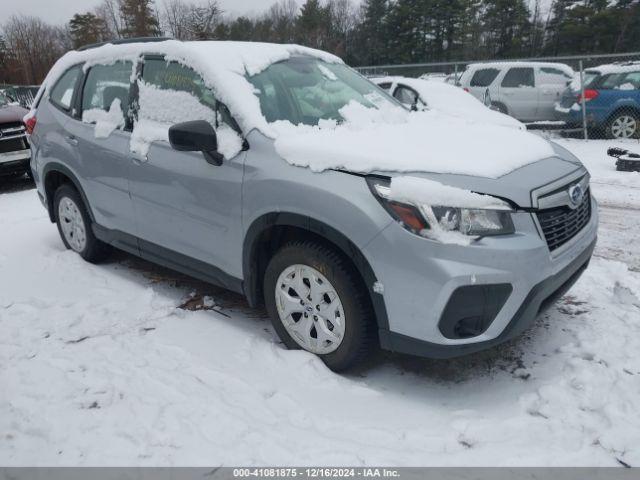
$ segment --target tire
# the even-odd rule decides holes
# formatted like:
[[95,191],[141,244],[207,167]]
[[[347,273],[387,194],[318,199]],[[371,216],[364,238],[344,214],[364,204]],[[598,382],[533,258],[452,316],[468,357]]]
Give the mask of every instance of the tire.
[[[319,356],[330,369],[337,372],[351,368],[364,360],[372,349],[375,342],[375,320],[367,293],[358,275],[345,259],[334,250],[313,242],[295,242],[287,244],[276,253],[268,264],[264,278],[264,297],[266,307],[274,327],[280,338],[288,349],[304,349]],[[283,321],[281,312],[289,306],[294,309],[300,300],[307,302]],[[291,329],[309,333],[308,346],[301,339],[305,336]],[[323,290],[335,292],[318,297]],[[310,287],[311,278],[315,278],[314,291]],[[301,287],[294,285],[298,279],[305,284]],[[296,286],[301,292],[300,296],[295,291]],[[310,295],[303,300],[305,293]],[[314,330],[316,335],[315,342],[313,338]],[[328,336],[333,339],[325,340]]]
[[640,115],[635,112],[620,111],[614,114],[607,124],[605,131],[606,138],[611,139],[625,139],[640,138]]
[[85,205],[78,191],[72,186],[68,184],[62,184],[55,192],[53,205],[55,218],[59,233],[66,248],[73,250],[85,260],[92,263],[96,263],[107,257],[111,249],[109,245],[97,239],[92,231],[92,222]]

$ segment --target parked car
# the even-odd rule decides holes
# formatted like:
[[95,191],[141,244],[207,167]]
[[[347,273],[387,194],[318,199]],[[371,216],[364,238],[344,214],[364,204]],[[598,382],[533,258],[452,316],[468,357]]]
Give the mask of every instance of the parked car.
[[434,109],[457,117],[504,126],[522,129],[526,129],[525,125],[512,117],[491,109],[484,105],[474,97],[460,88],[442,82],[436,81],[403,77],[380,77],[370,79],[408,108],[423,109]]
[[4,176],[9,175],[21,175],[25,173],[30,173],[29,163],[30,157],[30,150],[22,119],[29,111],[15,104],[5,95],[0,93],[0,175]]
[[451,73],[449,74],[441,72],[437,72],[435,73],[426,73],[420,76],[419,79],[427,80],[436,81],[453,85],[457,84],[461,75],[461,72],[456,74],[457,73]]
[[485,103],[489,104],[498,110],[524,122],[547,121],[555,119],[555,106],[568,84],[573,79],[574,73],[570,66],[559,63],[525,62],[499,62],[470,64],[460,78],[460,85],[466,90]]
[[[614,64],[605,65],[585,70],[585,109],[588,128],[602,132],[609,139],[632,138],[640,138],[640,62],[623,62]],[[560,102],[555,105],[556,119],[565,121],[568,127],[581,127],[583,123],[582,112],[582,91],[579,77],[569,85],[565,91]]]
[[[588,265],[595,243],[598,219],[596,204],[589,192],[589,173],[570,152],[524,131],[465,121],[435,112],[409,112],[390,96],[330,54],[298,46],[226,42],[139,42],[89,48],[64,55],[51,70],[26,121],[33,149],[32,165],[39,197],[59,231],[64,245],[92,263],[102,260],[112,246],[245,295],[250,305],[265,304],[275,329],[286,346],[315,353],[333,370],[342,370],[360,362],[373,347],[443,359],[482,350],[515,337],[573,284]],[[429,188],[407,189],[408,199],[398,199],[396,189],[405,181],[438,186],[438,200],[422,200],[417,197],[435,193]]]

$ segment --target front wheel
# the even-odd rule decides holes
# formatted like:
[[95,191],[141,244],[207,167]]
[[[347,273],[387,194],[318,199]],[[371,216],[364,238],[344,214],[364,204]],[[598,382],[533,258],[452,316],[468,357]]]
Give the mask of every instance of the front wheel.
[[68,184],[64,184],[55,191],[53,205],[57,226],[65,247],[74,251],[87,261],[94,263],[104,259],[108,254],[110,250],[109,246],[96,238],[91,228],[92,222],[80,195],[74,187]]
[[286,245],[273,256],[265,272],[264,285],[265,303],[275,329],[284,344],[290,349],[303,349],[317,355],[334,371],[342,371],[355,365],[366,357],[374,343],[374,319],[368,296],[356,273],[343,257],[331,249],[312,242],[297,242]]
[[640,117],[636,114],[632,112],[621,112],[614,115],[614,117],[610,120],[606,130],[606,136],[610,139],[623,139],[640,138]]

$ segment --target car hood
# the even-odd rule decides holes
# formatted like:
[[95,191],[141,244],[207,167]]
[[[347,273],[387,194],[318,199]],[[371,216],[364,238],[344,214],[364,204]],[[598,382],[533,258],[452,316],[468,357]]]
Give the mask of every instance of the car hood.
[[317,127],[294,125],[287,122],[272,125],[276,133],[274,142],[276,150],[281,157],[293,165],[307,167],[319,172],[328,169],[345,170],[356,173],[370,173],[374,171],[385,171],[399,173],[415,172],[466,175],[477,177],[498,178],[534,162],[555,156],[556,152],[547,140],[522,130],[463,119],[433,111],[413,113],[409,115],[403,109],[374,111],[356,104],[341,109],[341,113],[346,120],[343,124]]
[[579,160],[565,149],[551,142],[555,155],[523,166],[497,178],[492,178],[470,175],[462,175],[442,173],[410,172],[400,174],[397,172],[379,171],[374,174],[391,177],[404,176],[413,176],[433,180],[443,184],[483,194],[490,195],[511,201],[521,208],[535,208],[532,192],[544,186],[570,175],[574,178],[582,173],[588,174],[586,169]]
[[10,106],[0,107],[0,123],[22,122],[23,118],[28,112],[28,110],[16,105],[8,105]]

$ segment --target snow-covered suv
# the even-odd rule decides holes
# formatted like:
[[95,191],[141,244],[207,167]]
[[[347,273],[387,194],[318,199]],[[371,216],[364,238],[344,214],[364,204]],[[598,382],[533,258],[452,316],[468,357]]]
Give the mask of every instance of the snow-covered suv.
[[356,363],[378,342],[384,349],[433,357],[451,357],[481,350],[516,336],[576,280],[588,264],[596,241],[597,208],[589,192],[589,173],[568,151],[524,131],[452,116],[435,110],[412,112],[334,56],[299,46],[246,43],[161,41],[99,46],[66,54],[51,70],[28,117],[38,193],[66,246],[90,261],[99,261],[112,246],[246,295],[250,305],[264,303],[283,344],[318,354],[331,369],[342,370]]

